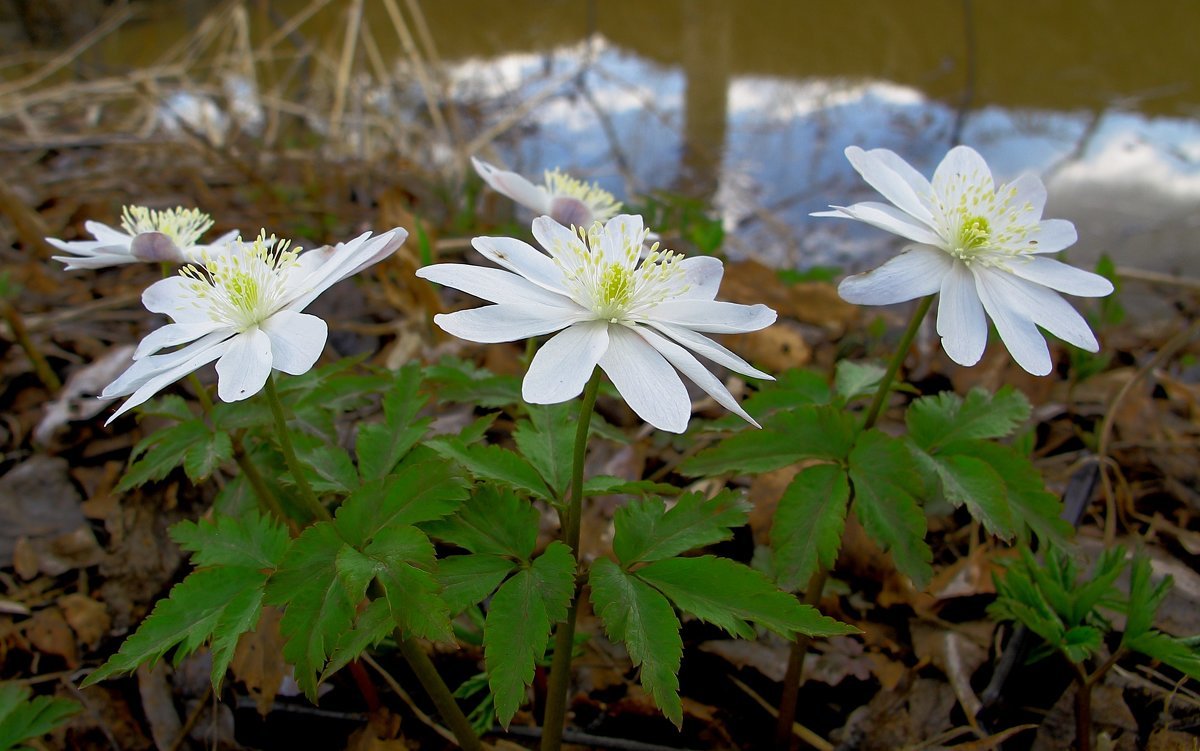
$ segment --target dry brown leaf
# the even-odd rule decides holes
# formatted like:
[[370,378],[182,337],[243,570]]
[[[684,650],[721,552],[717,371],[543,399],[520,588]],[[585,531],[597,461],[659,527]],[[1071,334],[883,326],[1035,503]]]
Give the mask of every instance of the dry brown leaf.
[[739,669],[747,667],[753,668],[770,680],[777,682],[783,681],[786,672],[789,647],[783,644],[769,644],[761,642],[738,639],[705,641],[698,646],[701,651],[718,655]]
[[948,629],[941,625],[913,621],[911,628],[912,640],[914,652],[923,663],[931,663],[941,670],[948,678],[956,696],[967,717],[975,717],[982,705],[971,685],[972,674],[988,659],[987,647],[994,625],[989,622],[978,622],[971,630],[975,632],[969,636],[957,630]]
[[270,712],[282,681],[288,669],[282,656],[283,639],[279,630],[279,622],[283,613],[277,607],[265,606],[256,631],[244,635],[239,641],[230,665],[235,677],[245,685],[262,716],[266,717]]
[[43,653],[61,656],[70,668],[78,667],[78,657],[75,636],[58,607],[48,607],[34,613],[33,617],[24,624],[26,636],[34,647]]
[[165,661],[159,660],[152,666],[144,663],[137,668],[136,674],[142,709],[150,727],[151,735],[158,749],[170,749],[181,733],[182,723],[175,707],[170,683],[168,679],[169,667]]
[[63,612],[66,621],[76,633],[79,641],[89,649],[95,649],[99,642],[108,632],[111,626],[111,619],[105,604],[80,593],[72,593],[59,598],[57,603]]
[[344,751],[407,751],[416,747],[401,736],[401,718],[382,708],[372,714],[367,725],[357,730],[349,736]]

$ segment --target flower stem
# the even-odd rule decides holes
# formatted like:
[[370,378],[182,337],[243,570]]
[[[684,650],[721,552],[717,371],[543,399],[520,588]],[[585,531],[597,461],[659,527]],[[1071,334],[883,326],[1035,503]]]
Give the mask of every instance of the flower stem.
[[331,516],[326,508],[320,503],[308,482],[296,454],[289,435],[285,413],[274,383],[273,372],[266,380],[265,391],[276,425],[276,431],[285,460],[300,492],[300,498],[312,517],[317,520],[330,520]]
[[46,388],[51,392],[58,392],[62,386],[61,381],[46,360],[31,338],[20,314],[11,304],[8,300],[0,299],[0,313],[8,324],[13,336],[29,358],[36,374]]
[[293,537],[298,536],[301,530],[295,520],[288,516],[275,496],[270,490],[258,469],[246,454],[240,433],[235,434],[232,439],[234,457],[246,480],[251,486],[259,500],[261,508],[271,516],[288,527]]
[[[560,746],[565,723],[567,693],[569,685],[578,600],[578,590],[568,610],[566,619],[556,626],[554,653],[548,682],[546,707],[543,719],[541,751],[557,751]],[[575,439],[569,506],[561,515],[564,540],[571,549],[578,568],[580,529],[582,512],[583,476],[590,422],[598,392],[601,375],[600,369],[596,367],[584,390]]]
[[[776,733],[776,747],[782,751],[786,751],[794,746],[795,740],[792,731],[800,686],[803,682],[803,665],[813,640],[808,635],[797,635],[791,646],[778,715]],[[929,295],[922,299],[915,310],[879,384],[860,430],[867,430],[873,427],[881,412],[895,378],[922,323],[932,304],[933,296]],[[805,591],[805,604],[815,606],[820,602],[829,572],[822,566],[812,577]],[[847,506],[847,513],[854,499],[852,494]]]
[[422,647],[414,640],[405,636],[400,628],[396,628],[395,635],[401,653],[434,704],[438,712],[454,734],[460,746],[467,751],[481,751],[483,747],[481,741],[431,660]]
[[929,295],[921,300],[910,321],[879,385],[873,400],[870,406],[862,430],[871,429],[875,423],[887,398],[892,383],[907,354],[913,340],[933,301],[933,296]]

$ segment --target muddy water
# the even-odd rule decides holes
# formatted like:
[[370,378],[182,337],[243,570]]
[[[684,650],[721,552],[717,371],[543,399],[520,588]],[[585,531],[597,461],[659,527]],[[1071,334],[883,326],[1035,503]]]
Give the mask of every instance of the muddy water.
[[[841,155],[847,145],[892,148],[928,175],[955,138],[980,150],[1002,180],[1029,170],[1045,177],[1051,194],[1047,215],[1075,220],[1082,238],[1070,257],[1083,264],[1109,253],[1119,265],[1199,276],[1195,233],[1200,214],[1200,3],[1163,0],[1135,4],[1124,0],[929,0],[823,3],[776,0],[429,0],[417,3],[441,62],[443,101],[479,114],[456,137],[463,143],[529,101],[538,102],[482,149],[483,155],[533,175],[557,166],[598,181],[622,197],[663,189],[696,196],[714,206],[727,230],[726,251],[789,267],[831,264],[857,269],[897,247],[882,232],[808,217],[810,211],[872,197]],[[194,30],[213,9],[208,2],[151,2],[128,24],[95,49],[96,60],[110,69],[148,65]],[[379,87],[413,88],[418,85],[383,0],[367,0],[362,17],[384,69],[395,75]],[[338,59],[355,3],[333,1],[296,28],[295,34]],[[311,5],[307,0],[246,3],[256,41]],[[388,99],[396,117],[424,118],[421,96]],[[414,30],[420,31],[408,3],[396,0]],[[370,70],[360,44],[355,70]]]

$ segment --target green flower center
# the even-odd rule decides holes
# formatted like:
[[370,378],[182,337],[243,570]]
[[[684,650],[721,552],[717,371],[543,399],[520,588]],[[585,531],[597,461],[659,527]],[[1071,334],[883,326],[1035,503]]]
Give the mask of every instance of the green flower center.
[[300,248],[292,248],[289,241],[277,239],[262,232],[248,248],[239,238],[225,251],[214,254],[205,253],[203,270],[191,264],[180,271],[181,275],[191,280],[192,289],[200,300],[207,304],[210,319],[231,325],[241,332],[260,324],[277,311],[287,290],[284,277],[286,272],[296,261]]
[[[683,256],[672,251],[660,251],[656,242],[645,257],[641,258],[642,246],[646,236],[645,230],[639,236],[605,237],[603,225],[596,221],[590,230],[576,229],[578,243],[556,246],[552,254],[565,275],[574,300],[592,311],[596,319],[616,324],[634,322],[645,309],[687,290],[686,274],[680,266]],[[606,255],[604,248],[606,243],[613,243],[615,238],[620,249],[618,256]]]

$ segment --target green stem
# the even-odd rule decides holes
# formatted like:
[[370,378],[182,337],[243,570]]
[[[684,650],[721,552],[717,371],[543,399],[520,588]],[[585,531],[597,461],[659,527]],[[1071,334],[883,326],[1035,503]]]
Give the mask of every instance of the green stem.
[[260,506],[266,513],[287,526],[294,537],[299,535],[301,530],[295,520],[288,516],[275,496],[270,490],[261,474],[245,452],[241,434],[235,434],[232,439],[233,445],[234,457],[243,475],[250,484],[260,502]]
[[924,318],[931,306],[933,299],[932,294],[922,299],[914,313],[891,360],[885,373],[879,384],[876,394],[868,410],[866,419],[863,425],[863,430],[870,429],[875,423],[887,398],[893,381],[903,362]]
[[332,518],[327,509],[320,503],[308,482],[291,441],[283,405],[279,398],[274,382],[273,372],[267,379],[265,387],[268,402],[275,420],[277,434],[286,463],[299,489],[302,502],[314,519],[327,521]]
[[438,712],[454,734],[460,746],[467,751],[482,751],[483,747],[481,741],[433,663],[420,644],[404,635],[401,629],[397,628],[394,634],[402,655],[433,702]]
[[[791,645],[787,671],[781,696],[776,729],[776,747],[782,751],[787,751],[794,746],[795,740],[792,729],[794,722],[799,689],[803,682],[803,663],[813,641],[808,635],[798,635]],[[923,298],[917,306],[880,382],[860,430],[868,430],[875,425],[890,392],[892,384],[933,301],[931,294]],[[820,602],[829,572],[821,566],[812,577],[805,592],[805,603],[814,606]],[[853,502],[852,494],[847,507],[847,513]]]
[[[541,751],[557,751],[560,747],[564,728],[578,601],[578,590],[568,610],[566,619],[558,624],[555,631],[554,654],[548,681],[546,709],[543,717]],[[580,530],[582,513],[583,475],[590,423],[600,383],[601,372],[598,367],[593,373],[584,390],[575,439],[569,506],[561,515],[564,540],[571,549],[578,568]]]
[[214,406],[211,398],[207,390],[194,372],[188,374],[188,379],[190,384],[195,392],[204,414],[207,417],[211,416]]

